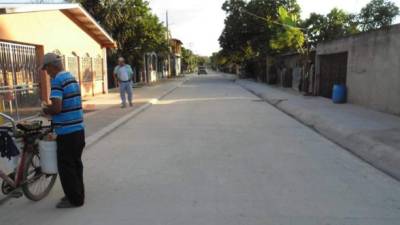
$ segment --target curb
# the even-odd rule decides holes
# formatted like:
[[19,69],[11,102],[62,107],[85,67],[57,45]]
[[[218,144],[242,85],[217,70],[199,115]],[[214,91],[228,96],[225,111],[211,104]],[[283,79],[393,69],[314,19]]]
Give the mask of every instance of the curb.
[[155,102],[164,98],[180,87],[186,80],[184,80],[176,86],[170,89],[163,93],[160,97],[152,99],[143,105],[129,113],[117,120],[100,130],[90,136],[86,138],[86,149],[88,150],[101,139],[109,134],[113,131],[118,128],[126,122],[143,112],[150,108],[154,103]]
[[[373,140],[369,137],[363,134],[353,133],[348,133],[335,127],[330,125],[330,122],[323,119],[318,114],[299,112],[297,112],[295,108],[291,107],[287,100],[283,99],[282,100],[272,99],[266,96],[266,94],[258,92],[247,86],[239,81],[235,81],[236,84],[258,97],[285,114],[313,130],[328,140],[344,149],[358,158],[396,180],[400,182],[400,152],[395,148]],[[306,118],[314,117],[314,122]]]

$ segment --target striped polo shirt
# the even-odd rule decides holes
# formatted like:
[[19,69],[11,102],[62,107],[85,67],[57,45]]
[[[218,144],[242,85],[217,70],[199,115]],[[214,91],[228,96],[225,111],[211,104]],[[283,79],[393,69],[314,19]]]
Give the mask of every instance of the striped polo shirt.
[[62,109],[61,113],[52,116],[53,122],[54,127],[55,125],[55,130],[58,135],[62,135],[69,134],[74,132],[79,131],[84,129],[83,120],[83,116],[82,101],[80,87],[74,76],[70,73],[64,71],[57,74],[55,78],[51,82],[51,90],[50,99],[62,99]]

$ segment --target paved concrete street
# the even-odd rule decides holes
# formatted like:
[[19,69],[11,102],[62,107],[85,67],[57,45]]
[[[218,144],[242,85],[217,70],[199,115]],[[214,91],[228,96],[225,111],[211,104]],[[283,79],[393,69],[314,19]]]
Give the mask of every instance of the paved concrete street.
[[314,96],[305,96],[291,88],[282,88],[275,85],[269,85],[249,80],[237,79],[236,83],[273,105],[282,111],[321,133],[325,137],[331,140],[388,174],[400,181],[400,117],[398,116],[377,111],[361,106],[349,103],[343,104],[334,104],[331,99]]
[[107,136],[87,150],[85,156],[85,175],[87,195],[87,203],[82,209],[58,210],[53,207],[63,193],[57,184],[48,198],[38,203],[33,203],[23,198],[12,201],[0,208],[0,224],[15,225],[33,224],[38,225],[183,225],[372,225],[398,225],[400,220],[400,184],[396,181],[327,140],[308,128],[253,95],[236,84],[227,76],[213,74],[206,76],[196,77],[188,81],[169,95]]

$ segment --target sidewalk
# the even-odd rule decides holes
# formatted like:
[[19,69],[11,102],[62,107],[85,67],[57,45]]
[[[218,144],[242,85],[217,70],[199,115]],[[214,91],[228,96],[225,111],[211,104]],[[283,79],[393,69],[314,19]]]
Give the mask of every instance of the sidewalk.
[[349,104],[334,104],[328,99],[320,97],[315,97],[303,96],[291,89],[286,89],[272,86],[247,80],[237,80],[236,83],[246,89],[308,126],[319,132],[324,136],[381,170],[394,177],[400,180],[400,118],[395,116],[367,109],[360,106]]

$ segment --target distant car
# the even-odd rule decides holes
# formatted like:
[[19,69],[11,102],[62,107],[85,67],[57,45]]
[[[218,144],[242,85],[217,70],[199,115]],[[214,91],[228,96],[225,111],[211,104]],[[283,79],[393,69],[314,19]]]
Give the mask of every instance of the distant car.
[[199,66],[198,69],[198,75],[205,74],[207,74],[206,67],[204,66]]

